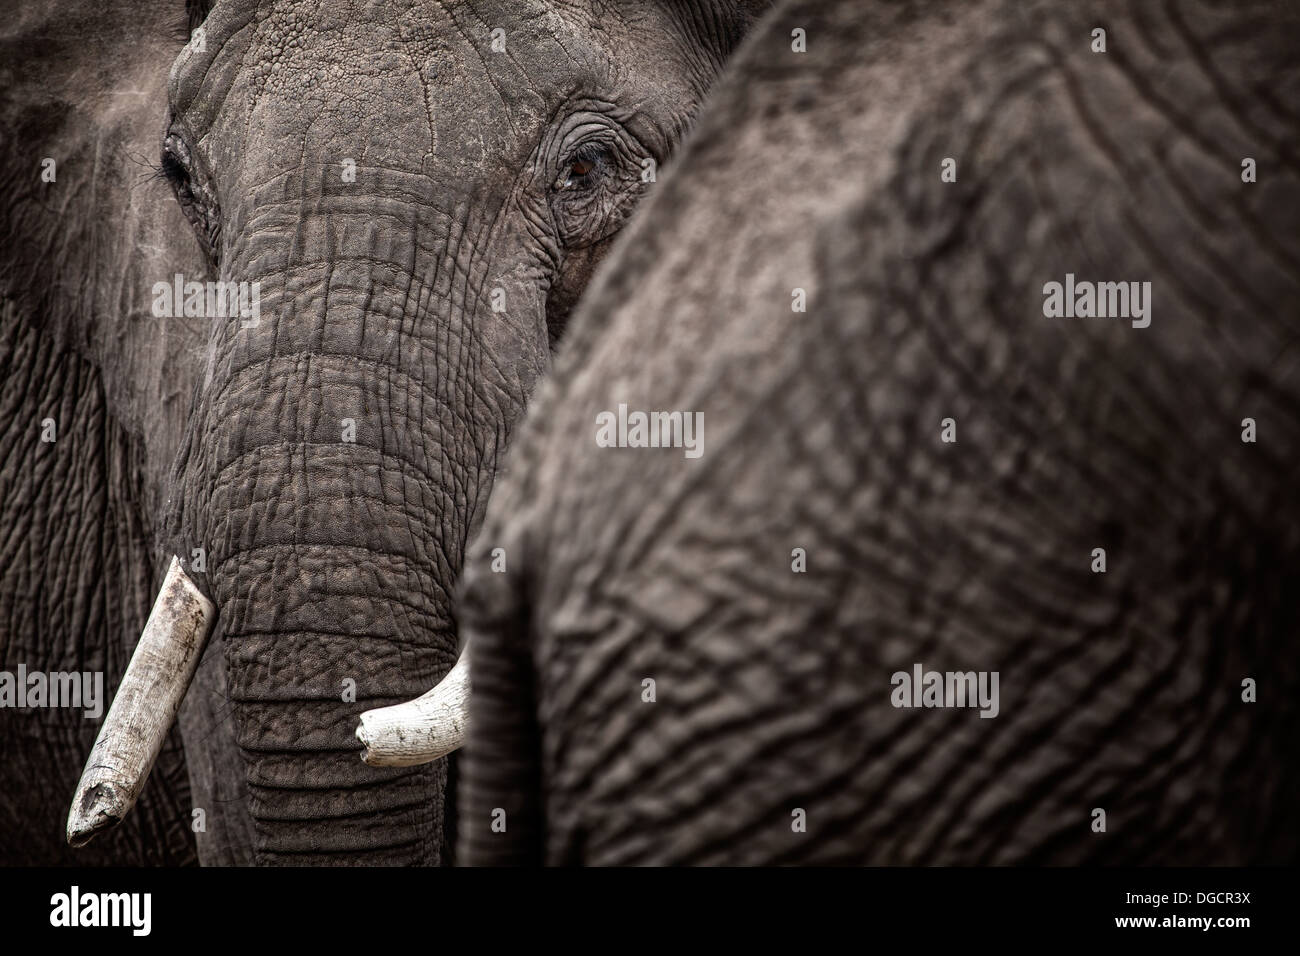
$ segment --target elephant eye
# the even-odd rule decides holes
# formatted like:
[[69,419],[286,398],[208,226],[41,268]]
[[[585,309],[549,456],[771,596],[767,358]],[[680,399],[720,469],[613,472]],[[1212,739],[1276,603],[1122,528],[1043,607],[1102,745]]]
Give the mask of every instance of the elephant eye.
[[557,190],[584,188],[590,186],[599,167],[608,160],[608,153],[603,147],[595,146],[582,148],[569,160],[562,174],[555,184]]
[[216,263],[220,229],[220,217],[215,195],[210,185],[195,171],[193,156],[184,139],[173,131],[164,136],[159,173],[172,187],[176,199],[187,219],[191,223],[204,250],[212,262]]
[[161,157],[161,175],[177,188],[183,187],[190,178],[187,163],[189,156],[188,150],[182,140],[177,136],[169,134],[164,139]]
[[648,153],[632,135],[604,116],[579,112],[566,121],[568,134],[550,142],[560,144],[549,163],[548,179],[539,184],[546,190],[557,237],[565,250],[571,251],[587,247],[609,238],[620,228],[627,214],[644,191],[641,176],[641,157]]
[[161,159],[161,172],[164,178],[175,186],[181,186],[188,180],[188,174],[182,162],[170,150],[164,150]]

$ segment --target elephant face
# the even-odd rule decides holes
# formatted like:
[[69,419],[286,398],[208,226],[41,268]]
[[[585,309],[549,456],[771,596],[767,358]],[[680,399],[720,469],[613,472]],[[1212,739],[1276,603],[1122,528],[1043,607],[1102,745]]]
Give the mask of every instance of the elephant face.
[[448,597],[511,431],[587,276],[681,134],[746,18],[735,10],[648,3],[626,17],[599,4],[487,3],[384,5],[235,2],[218,5],[173,68],[162,164],[221,281],[249,283],[258,314],[214,318],[192,416],[173,473],[163,544],[182,556],[204,548],[206,569],[191,574],[218,607],[220,659],[199,675],[230,701],[234,735],[186,730],[187,749],[217,780],[244,775],[252,856],[258,862],[437,862],[441,853],[445,761],[414,769],[374,769],[359,762],[353,731],[358,710],[415,696],[437,682],[454,663],[457,640]]

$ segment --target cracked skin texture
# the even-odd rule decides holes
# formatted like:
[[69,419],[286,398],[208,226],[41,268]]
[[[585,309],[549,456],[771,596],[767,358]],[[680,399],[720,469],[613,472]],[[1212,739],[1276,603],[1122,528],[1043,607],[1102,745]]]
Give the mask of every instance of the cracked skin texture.
[[[68,806],[102,721],[151,606],[150,539],[144,520],[142,446],[111,417],[97,369],[74,353],[57,349],[49,335],[5,311],[6,338],[0,348],[0,438],[8,456],[0,476],[5,531],[0,546],[0,669],[14,673],[21,662],[31,672],[103,671],[105,675],[100,720],[85,719],[81,708],[34,708],[0,711],[0,844],[4,864],[158,865],[194,863],[196,854],[189,828],[190,792],[178,731],[170,732],[136,807],[122,825],[82,850],[72,850],[63,839]],[[55,443],[41,443],[38,422],[53,417],[58,428]]]
[[[1298,579],[1300,571],[1300,371],[1294,352],[1300,289],[1300,163],[1296,159],[1300,26],[1288,5],[971,3],[958,6],[792,2],[784,4],[750,40],[700,118],[692,139],[584,298],[564,356],[537,394],[468,562],[459,615],[473,652],[474,695],[461,792],[461,859],[471,863],[870,864],[1292,864],[1300,853]],[[920,661],[927,669],[1000,672],[1001,714],[986,721],[967,709],[893,709],[890,676]],[[1041,286],[1070,272],[1087,279],[1153,282],[1153,323],[1043,317]],[[702,411],[705,453],[595,446],[596,415],[623,402],[631,409]],[[1092,27],[1108,28],[1108,53],[1089,51]],[[808,54],[790,54],[792,28],[807,30]],[[1241,183],[1243,156],[1258,159],[1259,182]],[[1107,549],[1107,573],[1090,573],[1092,548]],[[943,158],[958,159],[958,182],[940,181]],[[806,549],[807,573],[791,574],[791,549]],[[807,313],[791,313],[791,289],[807,290]],[[1245,416],[1258,421],[1258,443],[1240,441]],[[938,440],[946,417],[957,420],[957,443]],[[1241,701],[1245,677],[1258,681],[1258,703]],[[507,573],[492,573],[492,548],[505,548]],[[1090,829],[1095,807],[1107,811],[1106,833]],[[656,703],[642,702],[643,679],[656,680]],[[506,810],[507,831],[492,832],[493,809]]]
[[[105,713],[145,621],[166,567],[155,551],[154,520],[161,510],[162,486],[179,442],[196,375],[193,353],[200,341],[200,320],[155,318],[150,312],[149,284],[176,271],[202,278],[205,266],[189,228],[166,187],[145,162],[156,157],[167,65],[180,47],[172,9],[117,1],[46,0],[24,6],[0,25],[0,414],[0,670],[104,672]],[[0,863],[18,865],[150,865],[195,863],[190,784],[178,732],[171,732],[135,809],[121,827],[74,852],[63,837],[68,807],[100,724],[71,709],[0,710]],[[41,182],[42,158],[56,160],[56,182]],[[55,419],[57,441],[41,443],[41,421]]]

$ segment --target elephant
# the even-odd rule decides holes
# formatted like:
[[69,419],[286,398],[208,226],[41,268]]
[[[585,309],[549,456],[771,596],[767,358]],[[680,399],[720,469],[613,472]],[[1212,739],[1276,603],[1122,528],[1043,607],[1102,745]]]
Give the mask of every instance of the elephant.
[[459,860],[472,864],[1294,864],[1300,845],[1295,741],[1300,734],[1300,513],[1300,369],[1295,350],[1300,301],[1300,17],[1293,6],[1268,2],[1143,4],[984,0],[958,5],[786,0],[759,26],[716,87],[677,161],[584,294],[557,365],[537,391],[467,559],[457,612],[474,673],[467,749],[460,773]]
[[[3,27],[5,198],[0,204],[6,424],[14,441],[1,466],[0,655],[2,668],[103,673],[108,689],[150,687],[95,723],[69,711],[5,712],[1,840],[8,863],[435,864],[450,862],[456,821],[446,759],[412,767],[363,764],[353,733],[359,714],[426,691],[452,669],[459,647],[451,597],[506,446],[588,280],[685,135],[716,77],[768,3],[764,0],[629,0],[623,3],[484,0],[398,4],[233,0],[146,11],[118,0],[44,0]],[[124,790],[90,783],[105,754],[144,727],[151,744],[132,754]],[[179,657],[163,688],[131,677],[150,640]],[[208,609],[185,635],[163,628],[173,589]],[[47,417],[60,429],[57,442],[39,440]],[[42,180],[42,157],[56,159],[57,177]]]

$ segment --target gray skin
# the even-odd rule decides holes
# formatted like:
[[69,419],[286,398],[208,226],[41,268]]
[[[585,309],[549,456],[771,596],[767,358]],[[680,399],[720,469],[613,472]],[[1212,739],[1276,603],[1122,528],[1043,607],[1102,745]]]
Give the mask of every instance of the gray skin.
[[[536,396],[467,564],[459,618],[472,650],[471,733],[461,779],[460,857],[471,863],[631,864],[1044,863],[1230,864],[1295,861],[1300,850],[1296,741],[1300,735],[1300,513],[1300,368],[1294,347],[1300,292],[1300,56],[1296,8],[1278,4],[1064,4],[987,0],[929,14],[924,5],[799,1],[780,6],[735,60],[674,166],[583,298],[563,358]],[[891,675],[919,663],[931,670],[1000,672],[1000,713],[893,707]],[[1045,317],[1043,286],[1070,273],[1083,280],[1152,281],[1152,322]],[[596,415],[622,403],[630,409],[703,412],[705,451],[596,447]],[[807,30],[807,54],[790,52],[792,29]],[[1258,182],[1242,182],[1242,157],[1258,161]],[[944,157],[958,160],[957,182],[940,180]],[[807,313],[791,312],[793,288],[807,290]],[[1095,26],[1107,29],[1107,52],[1090,51]],[[943,419],[955,418],[957,443],[941,442]],[[1256,419],[1258,442],[1241,441],[1245,417]],[[1244,678],[1257,681],[1258,702],[1243,702]],[[491,570],[493,548],[505,549],[506,573]],[[805,549],[806,572],[793,572],[792,549]],[[1097,547],[1107,551],[1106,573],[1091,571]]]
[[[155,563],[153,530],[167,470],[179,446],[199,367],[195,355],[209,331],[203,319],[158,319],[151,314],[150,285],[177,271],[201,279],[207,266],[168,184],[155,175],[168,69],[188,34],[184,8],[125,0],[42,0],[0,20],[0,662],[0,671],[102,671],[107,697],[115,690],[153,602],[164,566]],[[178,731],[171,733],[136,808],[120,827],[75,852],[63,837],[69,801],[100,725],[78,709],[0,709],[0,864],[182,864],[196,861],[189,782]],[[41,182],[42,159],[56,160],[56,181]],[[56,421],[56,442],[40,441],[45,418]]]
[[[28,519],[37,528],[23,575],[6,581],[0,620],[17,621],[55,537],[97,541],[103,527],[129,520],[129,546],[115,539],[58,571],[77,583],[104,569],[130,578],[129,607],[87,622],[69,621],[52,594],[36,633],[6,637],[3,663],[56,659],[50,647],[68,643],[66,670],[108,655],[113,686],[173,552],[218,608],[218,623],[180,715],[184,759],[174,741],[142,810],[186,852],[191,804],[207,815],[196,849],[202,863],[384,864],[448,862],[447,761],[410,769],[366,767],[353,734],[361,711],[421,695],[452,667],[458,648],[450,595],[504,449],[576,299],[637,201],[656,187],[642,177],[644,159],[663,165],[680,140],[716,74],[765,3],[737,0],[604,3],[306,4],[234,0],[192,13],[206,31],[206,50],[184,49],[160,94],[166,62],[126,43],[143,25],[110,5],[100,11],[145,80],[132,78],[153,110],[130,113],[130,138],[147,131],[143,156],[157,156],[158,126],[166,113],[162,165],[194,233],[179,238],[172,204],[162,252],[180,250],[184,268],[162,257],[138,266],[126,241],[109,257],[101,235],[55,266],[118,295],[117,309],[99,313],[64,304],[64,325],[89,343],[76,357],[95,389],[121,450],[108,443],[110,489],[72,518],[51,500],[39,525],[33,464],[51,453],[24,430],[25,457],[4,461],[4,480],[32,488],[4,527]],[[26,774],[0,797],[5,826],[33,819],[33,793],[49,807],[20,861],[35,862],[57,834],[95,726],[50,741],[47,718],[20,741]],[[240,319],[152,320],[150,285],[173,274],[260,283],[260,325],[245,328]],[[153,369],[168,324],[196,326],[179,350],[186,368]],[[4,318],[27,329],[35,351],[53,319],[40,301]],[[95,118],[101,89],[125,80],[94,75],[95,88],[62,91]],[[78,600],[119,606],[122,585],[107,580]],[[36,285],[16,266],[6,274],[6,295]],[[16,234],[29,212],[7,203],[4,225]],[[34,360],[20,354],[28,380],[49,381]],[[51,381],[34,405],[68,397]],[[66,227],[55,215],[37,225],[51,235]],[[492,51],[495,28],[504,30],[505,52]],[[187,559],[203,547],[206,571]]]

